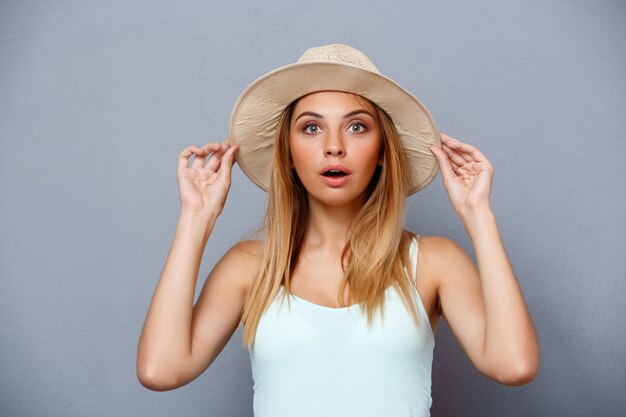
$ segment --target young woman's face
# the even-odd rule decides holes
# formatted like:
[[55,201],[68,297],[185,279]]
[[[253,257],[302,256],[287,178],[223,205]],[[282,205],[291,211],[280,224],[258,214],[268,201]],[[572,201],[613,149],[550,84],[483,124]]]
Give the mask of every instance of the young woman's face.
[[289,146],[293,165],[310,198],[314,198],[325,204],[334,206],[358,203],[361,198],[375,171],[377,164],[382,164],[382,143],[380,126],[376,118],[376,112],[372,105],[356,98],[353,94],[335,91],[323,91],[310,94],[300,99],[294,110],[290,125]]

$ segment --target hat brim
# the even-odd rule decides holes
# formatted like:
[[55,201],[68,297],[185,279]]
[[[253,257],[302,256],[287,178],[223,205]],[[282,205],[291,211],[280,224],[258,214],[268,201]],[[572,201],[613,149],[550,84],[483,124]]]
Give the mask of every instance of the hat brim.
[[276,69],[260,77],[247,87],[239,97],[232,111],[229,126],[229,138],[231,144],[237,144],[240,148],[236,155],[236,160],[243,172],[258,186],[267,192],[269,187],[276,130],[281,114],[288,105],[298,98],[313,92],[326,90],[343,91],[358,94],[374,102],[388,114],[394,123],[405,153],[409,178],[409,195],[420,191],[434,179],[439,169],[436,159],[428,147],[434,145],[441,147],[440,135],[432,117],[424,105],[408,91],[390,79],[380,74],[347,65],[315,62],[290,64]]

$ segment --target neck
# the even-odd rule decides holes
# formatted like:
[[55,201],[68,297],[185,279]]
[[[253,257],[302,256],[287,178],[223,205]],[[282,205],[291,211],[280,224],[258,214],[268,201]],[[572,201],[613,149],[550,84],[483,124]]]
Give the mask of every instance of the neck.
[[326,248],[333,251],[341,251],[347,239],[349,226],[360,206],[358,201],[348,205],[334,206],[325,205],[319,201],[309,197],[309,219],[305,236],[305,245],[311,248],[316,248],[321,249]]

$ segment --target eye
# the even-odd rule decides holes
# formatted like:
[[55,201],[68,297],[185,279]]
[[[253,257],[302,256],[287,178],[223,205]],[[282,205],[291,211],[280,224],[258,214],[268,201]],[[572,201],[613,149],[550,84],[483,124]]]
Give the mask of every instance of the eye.
[[[303,129],[305,133],[309,134],[313,134],[318,132],[319,131],[319,127],[318,125],[314,123],[309,123],[311,124],[307,124]],[[312,131],[310,130],[307,130],[311,127],[316,128]]]
[[[352,133],[362,133],[365,129],[365,125],[361,124],[363,123],[355,123],[350,126],[350,128]],[[359,126],[363,129],[359,130],[356,130],[352,129],[356,126]]]

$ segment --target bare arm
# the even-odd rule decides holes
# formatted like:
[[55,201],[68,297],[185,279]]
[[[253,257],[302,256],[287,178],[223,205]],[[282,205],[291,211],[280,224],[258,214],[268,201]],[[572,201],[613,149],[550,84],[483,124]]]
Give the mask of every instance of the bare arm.
[[520,385],[528,382],[536,376],[539,368],[539,349],[538,340],[533,323],[514,273],[503,246],[489,201],[494,170],[488,159],[474,146],[459,141],[442,133],[442,147],[430,146],[440,166],[444,185],[453,206],[470,236],[476,253],[478,269],[460,246],[448,239],[439,239],[437,244],[440,249],[438,259],[439,295],[444,316],[454,334],[476,367],[486,376],[507,385]]
[[160,279],[155,291],[139,341],[137,361],[137,377],[143,385],[151,389],[160,390],[175,385],[179,370],[191,361],[191,324],[194,295],[199,267],[203,251],[216,219],[210,219],[183,211],[180,216],[171,248]]
[[[140,382],[147,388],[160,391],[176,388],[194,378],[210,365],[219,352],[211,355],[215,350],[195,350],[199,353],[194,356],[192,325],[194,312],[193,301],[198,272],[203,251],[215,223],[223,207],[230,184],[230,171],[236,149],[225,144],[208,144],[204,148],[190,147],[180,153],[178,175],[182,205],[182,209],[171,248],[153,297],[139,341],[137,355],[137,375]],[[225,301],[214,308],[228,307],[228,302],[234,302],[234,307],[228,308],[219,319],[215,313],[205,319],[205,324],[211,325],[222,324],[221,338],[230,338],[232,323],[237,321],[237,302],[243,300],[241,279],[230,279],[229,268],[215,266],[214,271],[220,270],[219,285],[214,285]],[[228,264],[228,260],[238,255],[232,249],[220,262],[222,266]],[[207,342],[214,345],[225,344],[223,340],[213,339]],[[192,167],[188,168],[189,156],[196,154]],[[212,150],[213,154],[204,166],[205,158]]]
[[484,334],[482,340],[482,348],[483,366],[496,380],[511,385],[525,384],[535,377],[539,368],[539,345],[534,325],[515,275],[507,256],[498,231],[495,217],[491,211],[478,211],[466,217],[466,225],[475,249],[484,301]]
[[492,213],[486,211],[467,223],[476,253],[478,269],[460,245],[450,239],[435,237],[428,238],[430,247],[437,248],[436,270],[439,280],[439,294],[444,318],[465,352],[479,371],[489,378],[506,385],[521,385],[529,382],[536,376],[539,366],[539,346],[533,322],[497,231],[497,227]]

